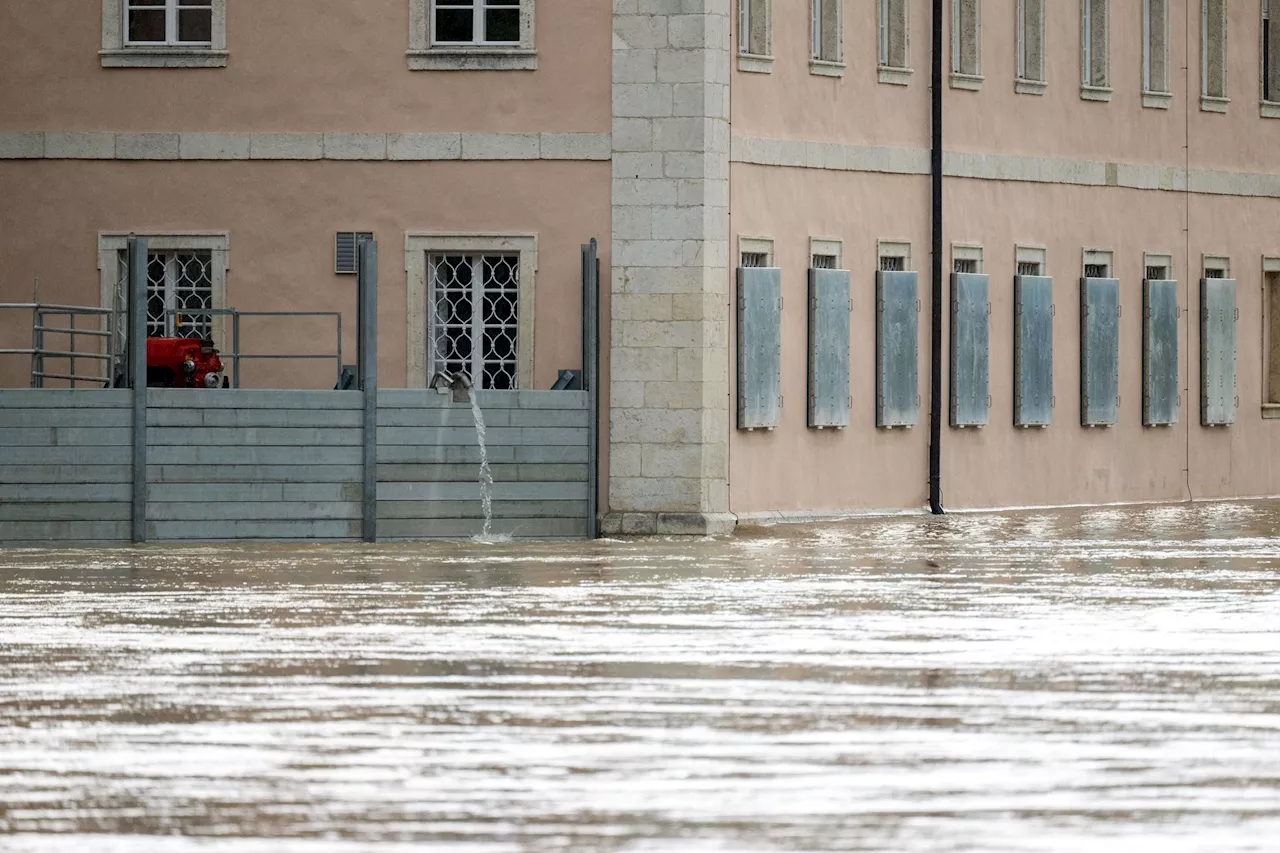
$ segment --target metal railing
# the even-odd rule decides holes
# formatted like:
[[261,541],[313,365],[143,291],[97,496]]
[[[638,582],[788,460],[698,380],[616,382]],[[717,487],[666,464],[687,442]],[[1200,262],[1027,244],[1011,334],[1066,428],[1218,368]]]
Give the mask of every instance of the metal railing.
[[[231,338],[229,351],[224,342],[214,340],[223,361],[231,363],[231,387],[241,388],[241,362],[251,360],[333,360],[336,366],[335,375],[341,383],[343,365],[342,326],[342,312],[240,311],[236,309],[170,309],[165,315],[175,317],[175,328],[181,337],[181,329],[191,327],[190,318],[208,318],[209,322],[198,324],[211,326],[214,318],[231,317]],[[309,318],[330,318],[335,321],[336,333],[335,350],[330,353],[246,353],[241,350],[241,318],[283,317],[292,319]]]
[[[111,351],[110,341],[115,333],[116,313],[113,309],[40,302],[38,281],[32,303],[0,303],[0,310],[32,311],[32,346],[28,348],[0,348],[0,355],[21,355],[31,357],[31,388],[44,388],[46,378],[68,381],[73,389],[80,383],[90,383],[96,386],[109,385],[115,372],[118,356]],[[45,335],[67,338],[66,343],[60,348],[48,345]],[[98,328],[77,327],[77,317],[94,319]],[[80,372],[84,361],[95,363],[98,371],[92,374]],[[47,369],[47,359],[66,364],[65,371]],[[80,349],[77,344],[92,342],[94,349]],[[104,339],[109,342],[105,347],[98,343]],[[60,321],[66,325],[49,325]]]

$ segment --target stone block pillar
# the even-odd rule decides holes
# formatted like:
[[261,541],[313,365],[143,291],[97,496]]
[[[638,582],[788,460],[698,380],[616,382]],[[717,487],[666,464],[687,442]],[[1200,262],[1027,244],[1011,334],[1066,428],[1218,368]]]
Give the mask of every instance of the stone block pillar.
[[647,534],[709,534],[730,532],[735,525],[728,499],[730,265],[729,254],[729,79],[731,63],[730,0],[613,0],[613,50],[611,346],[609,515],[603,520],[606,533]]

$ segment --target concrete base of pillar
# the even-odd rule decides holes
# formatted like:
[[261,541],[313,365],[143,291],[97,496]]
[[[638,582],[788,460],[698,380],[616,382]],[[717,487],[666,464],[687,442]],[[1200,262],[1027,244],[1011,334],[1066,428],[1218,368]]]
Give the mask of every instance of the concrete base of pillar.
[[666,536],[670,535],[703,536],[732,535],[737,525],[737,517],[731,513],[677,513],[655,512],[616,512],[603,517],[601,528],[602,536]]

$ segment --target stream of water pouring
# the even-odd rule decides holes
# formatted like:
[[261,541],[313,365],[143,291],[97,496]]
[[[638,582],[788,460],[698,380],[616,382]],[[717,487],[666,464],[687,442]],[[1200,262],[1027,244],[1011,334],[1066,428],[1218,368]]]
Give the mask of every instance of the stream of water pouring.
[[492,529],[492,495],[493,477],[487,458],[486,435],[486,427],[474,387],[468,387],[468,393],[477,435],[480,458],[479,479],[484,520],[483,529],[479,539],[483,541],[493,540]]

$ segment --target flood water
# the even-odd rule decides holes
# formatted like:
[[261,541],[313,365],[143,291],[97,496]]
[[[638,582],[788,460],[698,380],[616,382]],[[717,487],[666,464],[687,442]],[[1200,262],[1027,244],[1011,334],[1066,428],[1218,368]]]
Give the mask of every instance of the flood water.
[[723,541],[214,547],[0,552],[0,849],[9,851],[202,853],[480,851],[1271,851],[1280,849],[1280,504],[1245,503],[883,519],[756,531]]

